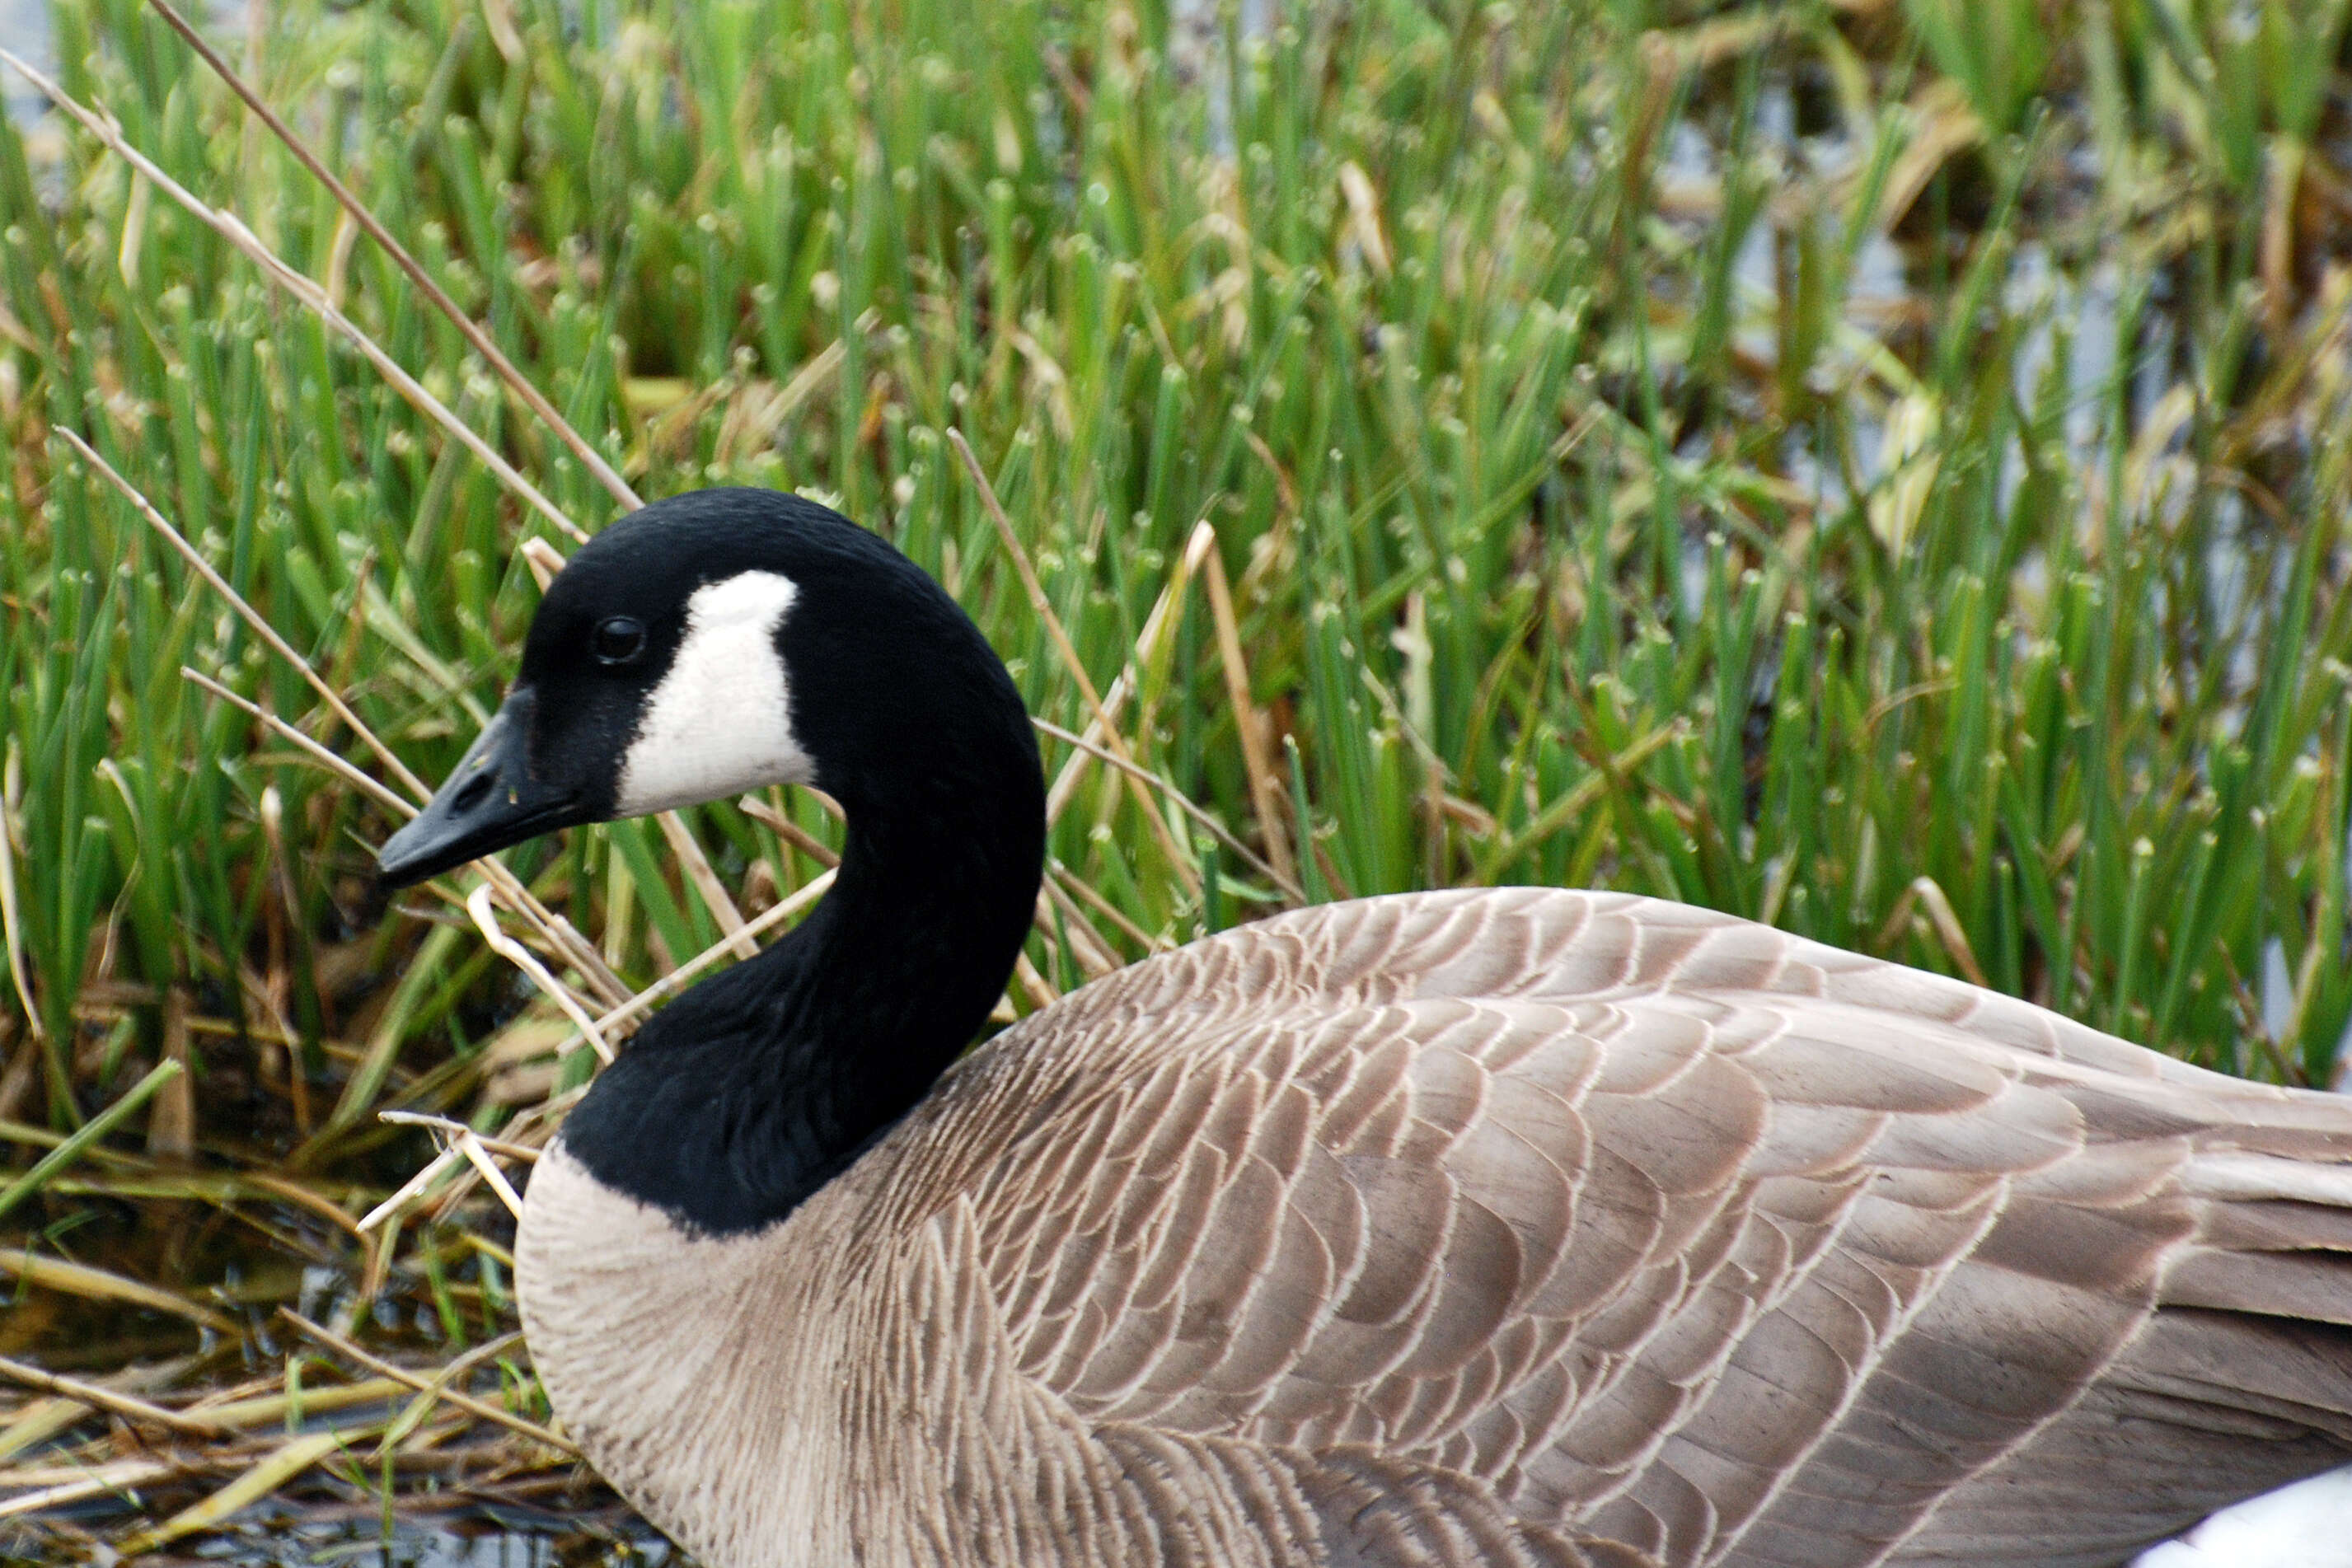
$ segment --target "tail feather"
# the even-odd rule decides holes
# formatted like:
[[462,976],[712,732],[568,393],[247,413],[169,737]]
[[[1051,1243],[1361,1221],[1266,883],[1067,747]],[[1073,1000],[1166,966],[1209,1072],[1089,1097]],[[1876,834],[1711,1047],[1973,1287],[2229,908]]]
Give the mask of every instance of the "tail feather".
[[[2121,1199],[2193,1220],[2157,1269],[2148,1319],[2071,1406],[2001,1460],[1949,1494],[1891,1562],[1913,1568],[2003,1563],[2054,1568],[2113,1568],[2231,1505],[2341,1465],[2352,1455],[2352,1101],[2241,1086],[2225,1094],[2198,1087],[2206,1124],[2185,1132],[2195,1151],[2179,1164],[2169,1189]],[[2151,1124],[2133,1130],[2177,1136],[2173,1127]]]
[[2313,1323],[2352,1326],[2352,1258],[2340,1251],[2251,1251],[2200,1247],[2173,1263],[2165,1275],[2160,1301],[2167,1307],[2201,1308]]
[[1958,1490],[1891,1561],[1906,1568],[1959,1568],[1963,1564],[2012,1564],[2021,1568],[2116,1568],[2138,1551],[2178,1535],[2223,1508],[2341,1464],[2352,1450],[2352,1330],[2221,1311],[2168,1306],[2081,1400],[2002,1463]]
[[2179,1174],[2182,1190],[2192,1196],[2229,1204],[2284,1202],[2310,1206],[2301,1217],[2312,1225],[2315,1240],[2332,1232],[2324,1214],[2326,1210],[2347,1215],[2345,1225],[2352,1228],[2352,1164],[2339,1162],[2352,1161],[2352,1129],[2339,1129],[2321,1149],[2302,1156],[2260,1152],[2200,1150]]

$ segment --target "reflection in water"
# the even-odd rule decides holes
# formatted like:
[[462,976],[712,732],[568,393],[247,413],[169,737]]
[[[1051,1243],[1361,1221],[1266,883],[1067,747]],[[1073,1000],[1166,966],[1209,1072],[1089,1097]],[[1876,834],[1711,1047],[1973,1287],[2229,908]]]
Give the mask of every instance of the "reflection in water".
[[[389,1533],[360,1506],[320,1511],[328,1516],[291,1511],[283,1503],[266,1503],[253,1511],[248,1521],[141,1560],[165,1568],[175,1563],[221,1564],[239,1568],[691,1568],[691,1560],[618,1508],[597,1509],[588,1519],[501,1509],[427,1522],[396,1519]],[[12,1537],[0,1523],[0,1568],[46,1568],[74,1562],[104,1563],[111,1556],[100,1546],[82,1552],[51,1533]]]

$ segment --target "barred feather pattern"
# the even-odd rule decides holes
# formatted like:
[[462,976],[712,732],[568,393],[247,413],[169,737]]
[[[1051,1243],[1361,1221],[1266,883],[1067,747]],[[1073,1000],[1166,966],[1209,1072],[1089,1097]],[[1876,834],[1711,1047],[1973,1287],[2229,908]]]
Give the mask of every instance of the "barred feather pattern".
[[711,1568],[864,1563],[1336,1568],[1856,1568],[1866,1563],[2111,1565],[2231,1501],[2341,1463],[2352,1446],[2352,1103],[2209,1074],[2000,995],[1688,906],[1624,896],[1520,888],[1380,897],[1280,915],[1146,961],[1090,985],[975,1051],[882,1143],[782,1223],[747,1238],[697,1237],[593,1179],[557,1143],[535,1172],[518,1243],[523,1321],[556,1410],[610,1480]]

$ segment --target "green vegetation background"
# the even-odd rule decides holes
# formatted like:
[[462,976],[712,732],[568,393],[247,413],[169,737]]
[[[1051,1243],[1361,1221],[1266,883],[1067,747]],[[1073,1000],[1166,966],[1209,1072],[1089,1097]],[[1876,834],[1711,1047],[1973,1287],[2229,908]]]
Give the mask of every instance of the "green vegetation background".
[[[1123,685],[1123,745],[1267,862],[1256,865],[1112,765],[1086,760],[1055,831],[1062,927],[1039,933],[1022,1009],[1103,967],[1289,901],[1496,881],[1611,886],[1695,902],[1989,983],[2224,1070],[2326,1083],[2352,1009],[2346,904],[2352,682],[2352,94],[2344,0],[1859,0],[1748,7],[1622,1],[1280,5],[1271,31],[1132,0],[558,5],[557,0],[286,0],[222,47],[646,496],[722,483],[801,488],[885,534],[949,584],[993,637],[1039,716],[1078,730],[1091,712],[945,435],[971,439],[1097,692]],[[383,769],[52,427],[75,430],[137,484],[422,777],[438,779],[495,702],[538,594],[521,541],[569,542],[397,396],[343,341],[96,141],[56,118],[0,131],[0,623],[10,976],[0,990],[0,1156],[23,1164],[173,1053],[193,1068],[89,1168],[4,1220],[68,1251],[135,1228],[120,1204],[190,1148],[205,1171],[299,1177],[354,1214],[415,1166],[423,1141],[373,1120],[392,1104],[495,1124],[585,1073],[548,1059],[562,1021],[478,941],[446,887],[387,913],[367,875],[387,810],[181,673],[202,671],[380,776]],[[137,0],[58,6],[61,79],[181,183],[243,220],[592,531],[616,507],[281,149]],[[651,823],[515,852],[509,862],[639,987],[723,934]],[[718,806],[688,820],[747,913],[770,906],[816,866],[771,820]],[[218,1182],[197,1188],[286,1266],[351,1246]],[[217,1279],[217,1254],[177,1243],[120,1266],[189,1287]],[[821,841],[831,824],[807,800],[776,804]]]

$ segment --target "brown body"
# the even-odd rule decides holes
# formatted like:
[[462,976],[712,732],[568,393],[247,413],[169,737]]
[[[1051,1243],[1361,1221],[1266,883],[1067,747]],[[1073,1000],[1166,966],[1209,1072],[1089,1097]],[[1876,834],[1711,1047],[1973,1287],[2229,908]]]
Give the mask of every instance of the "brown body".
[[534,1175],[518,1246],[523,1321],[557,1411],[605,1476],[710,1568],[1017,1564],[1031,1568],[1554,1564],[1830,1568],[1881,1563],[2113,1564],[2226,1503],[2342,1462],[2352,1437],[2352,1102],[2252,1085],[2191,1069],[2015,1000],[1680,905],[1616,896],[1513,889],[1374,899],[1279,916],[1095,982],[974,1052],[858,1164],[771,1229],[704,1239],[595,1182],[559,1142]]

